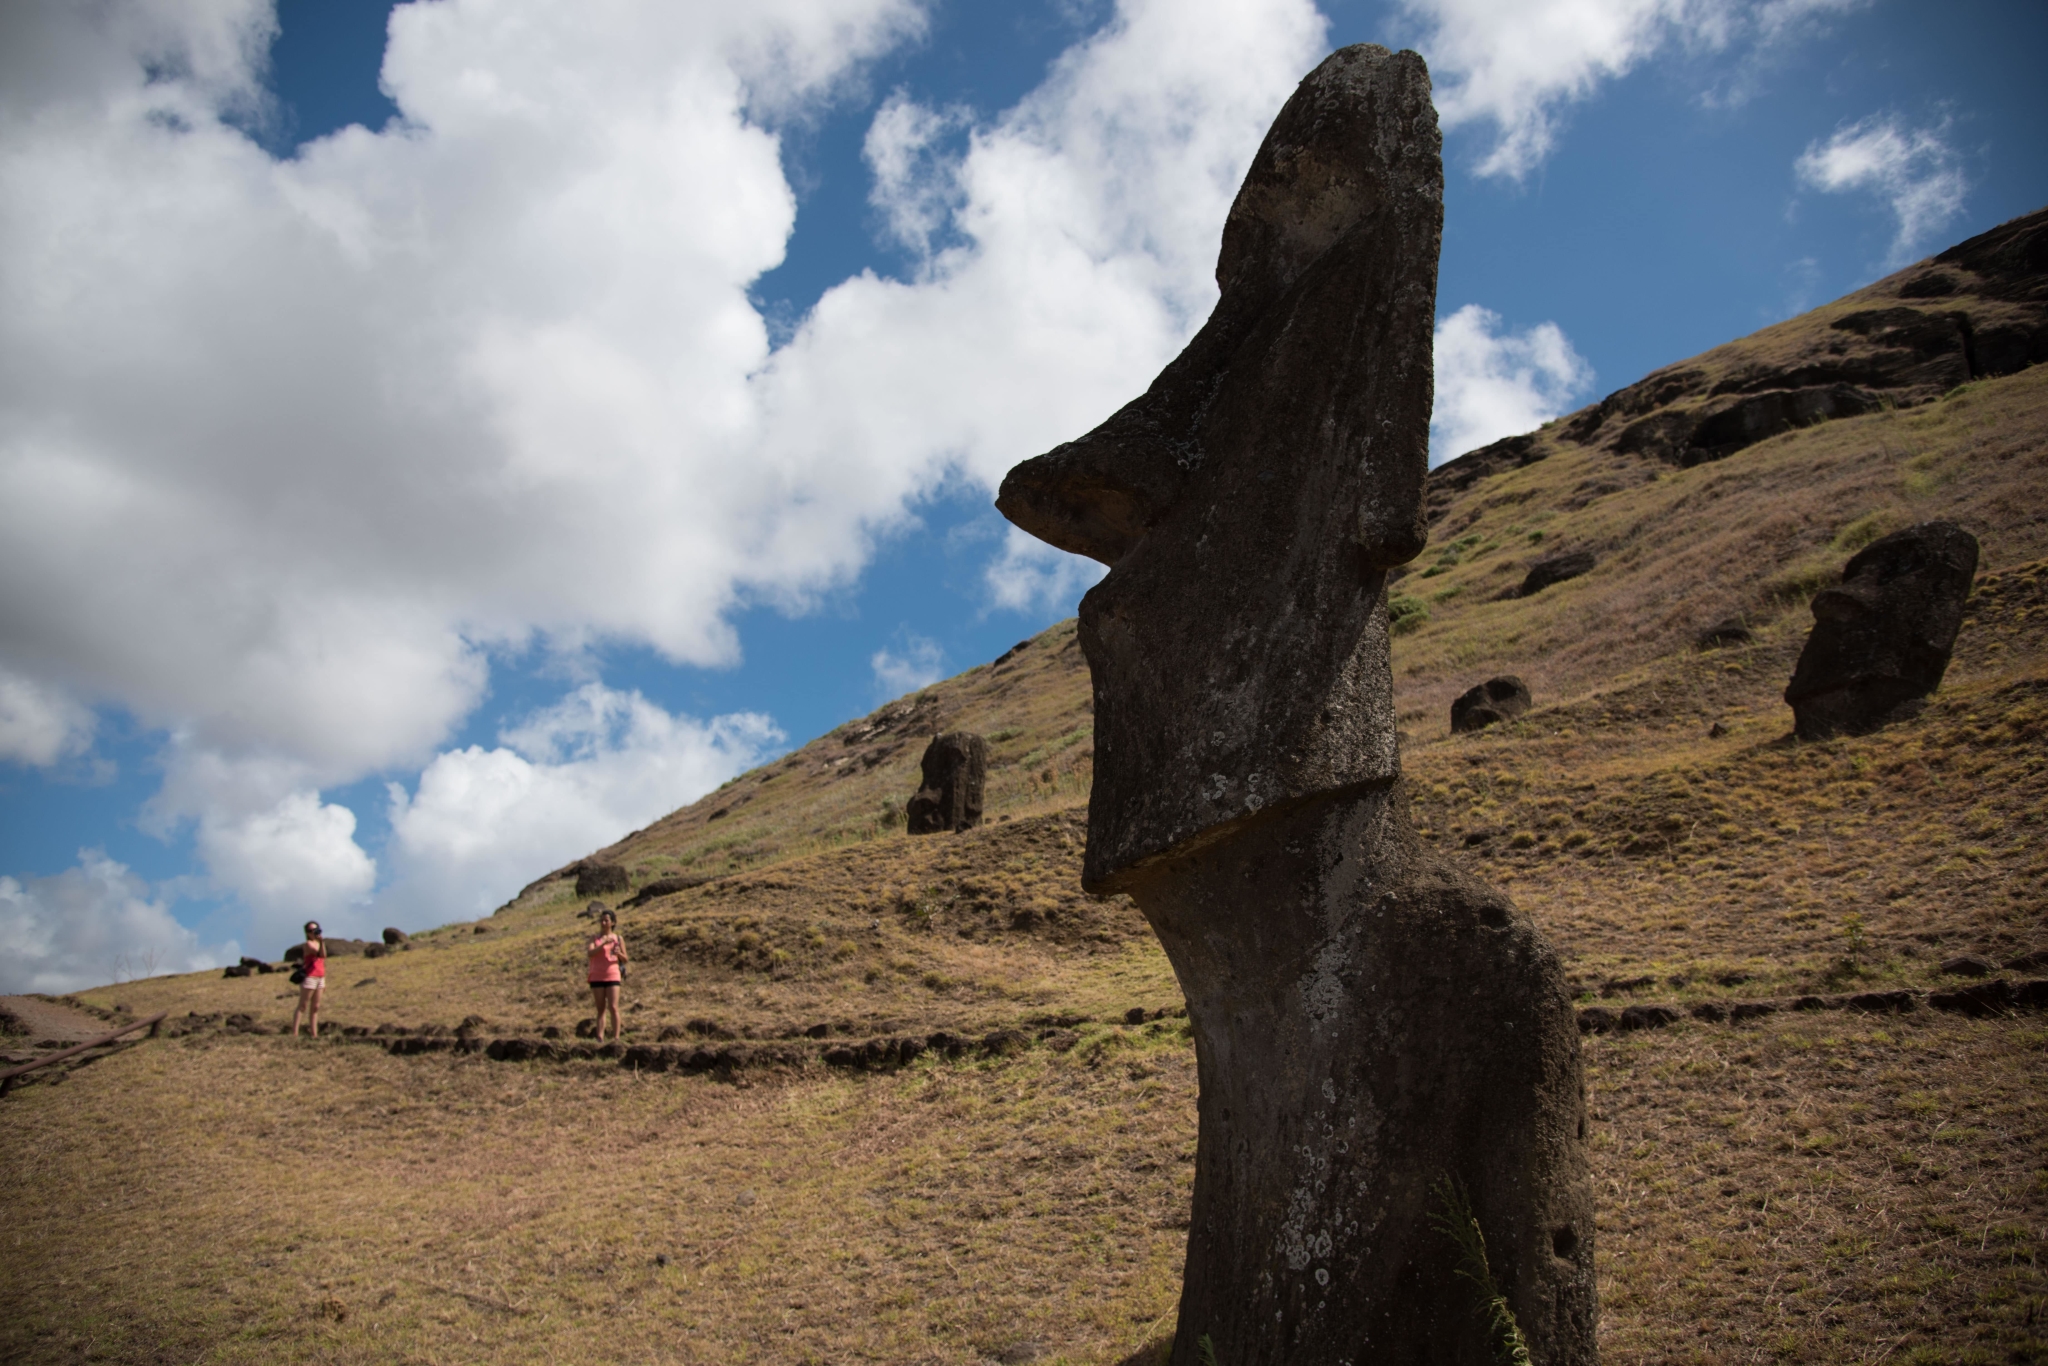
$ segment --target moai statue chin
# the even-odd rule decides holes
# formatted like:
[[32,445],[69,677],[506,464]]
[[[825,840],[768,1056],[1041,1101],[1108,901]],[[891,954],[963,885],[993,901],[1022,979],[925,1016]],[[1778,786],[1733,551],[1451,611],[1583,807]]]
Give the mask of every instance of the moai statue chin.
[[1593,1362],[1596,1307],[1580,1044],[1557,953],[1505,897],[1422,851],[1399,782],[1384,586],[1386,571],[1421,552],[1435,287],[1442,218],[1441,142],[1422,59],[1362,45],[1335,53],[1303,81],[1268,132],[1224,226],[1214,315],[1148,391],[1087,435],[1011,470],[997,507],[1025,531],[1113,567],[1080,604],[1080,638],[1093,675],[1096,751],[1084,885],[1131,894],[1161,938],[1188,1000],[1200,1065],[1199,1137],[1192,1222],[1173,1363],[1194,1366],[1205,1337],[1220,1363],[1489,1362],[1499,1344],[1453,1242],[1437,1224],[1445,1182],[1467,1194],[1498,1283],[1538,1364]]

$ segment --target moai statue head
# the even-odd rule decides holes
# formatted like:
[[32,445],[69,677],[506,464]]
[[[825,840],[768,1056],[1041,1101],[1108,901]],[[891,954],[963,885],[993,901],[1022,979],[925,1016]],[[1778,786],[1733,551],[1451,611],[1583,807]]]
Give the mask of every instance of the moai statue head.
[[1149,860],[1223,835],[1252,815],[1298,799],[1388,782],[1398,775],[1384,592],[1385,571],[1418,555],[1427,537],[1421,502],[1433,390],[1431,347],[1442,212],[1441,140],[1422,59],[1364,44],[1335,52],[1303,81],[1270,128],[1227,219],[1216,275],[1222,294],[1208,323],[1146,392],[1089,434],[1011,470],[996,504],[1011,521],[1047,542],[1112,566],[1080,606],[1080,636],[1094,679],[1096,760],[1084,885],[1110,891]]

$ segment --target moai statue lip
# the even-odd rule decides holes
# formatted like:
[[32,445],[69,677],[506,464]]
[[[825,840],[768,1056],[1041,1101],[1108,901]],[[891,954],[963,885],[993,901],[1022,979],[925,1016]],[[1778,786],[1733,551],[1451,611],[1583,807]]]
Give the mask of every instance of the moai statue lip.
[[1096,759],[1084,886],[1107,892],[1134,866],[1292,800],[1389,781],[1398,774],[1383,588],[1384,570],[1416,556],[1427,538],[1421,499],[1433,389],[1431,348],[1442,215],[1441,142],[1422,58],[1361,45],[1334,53],[1303,82],[1268,132],[1227,219],[1217,273],[1222,295],[1210,320],[1147,392],[1088,435],[1011,470],[996,506],[1033,535],[1114,566],[1080,606],[1080,637],[1094,676]]
[[1087,436],[1019,466],[1004,481],[997,507],[1026,531],[1112,566],[1080,605],[1079,632],[1094,684],[1096,754],[1083,885],[1130,894],[1160,937],[1187,998],[1200,1072],[1195,1187],[1174,1364],[1368,1361],[1488,1362],[1499,1346],[1432,1214],[1432,1191],[1447,1178],[1468,1194],[1501,1287],[1538,1362],[1591,1366],[1597,1317],[1580,1043],[1558,953],[1504,897],[1428,856],[1414,832],[1399,775],[1384,587],[1386,570],[1420,553],[1442,196],[1441,146],[1425,64],[1416,54],[1360,45],[1333,54],[1300,84],[1262,144],[1225,226],[1216,313],[1149,390]]

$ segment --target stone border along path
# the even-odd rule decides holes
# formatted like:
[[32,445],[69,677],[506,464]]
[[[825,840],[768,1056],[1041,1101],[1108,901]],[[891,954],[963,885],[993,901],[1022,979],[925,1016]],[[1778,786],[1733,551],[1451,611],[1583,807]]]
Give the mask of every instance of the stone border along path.
[[[850,1071],[883,1071],[902,1066],[927,1053],[950,1059],[1011,1056],[1039,1043],[1057,1052],[1067,1052],[1082,1041],[1072,1025],[1096,1022],[1085,1016],[1057,1015],[1031,1020],[1032,1031],[1006,1027],[975,1037],[941,1030],[922,1037],[883,1036],[856,1042],[771,1041],[686,1045],[659,1042],[630,1045],[516,1036],[485,1037],[480,1027],[428,1025],[415,1029],[392,1025],[331,1027],[323,1037],[341,1043],[378,1045],[394,1056],[454,1053],[505,1061],[614,1061],[640,1070],[732,1074],[739,1071],[778,1067],[799,1068],[814,1064]],[[217,1030],[229,1034],[277,1035],[285,1032],[244,1013],[192,1013],[163,1024],[165,1038]],[[1113,1023],[1128,1027],[1186,1017],[1186,1007],[1147,1009],[1134,1007]]]
[[[378,1045],[396,1057],[448,1053],[514,1062],[614,1061],[643,1071],[705,1073],[728,1077],[741,1071],[821,1065],[843,1071],[889,1071],[927,1054],[948,1059],[1008,1057],[1040,1044],[1062,1054],[1081,1042],[1072,1025],[1096,1022],[1083,1017],[1057,1016],[1032,1021],[1033,1031],[1008,1027],[974,1037],[939,1030],[926,1036],[880,1036],[862,1041],[822,1043],[810,1041],[725,1042],[716,1044],[610,1043],[511,1036],[485,1037],[478,1027],[340,1027],[325,1036],[342,1043]],[[1771,1014],[1849,1011],[1865,1014],[1898,1014],[1926,1008],[1978,1017],[2048,1009],[2048,978],[2012,980],[2000,977],[1949,990],[1925,992],[1907,989],[1727,1002],[1700,1002],[1688,1008],[1663,1004],[1638,1004],[1616,1009],[1592,1005],[1576,1011],[1581,1034],[1600,1034],[1666,1027],[1686,1020],[1737,1024]],[[163,1036],[174,1037],[215,1029],[232,1034],[272,1034],[282,1032],[245,1014],[192,1014],[163,1024]],[[1185,1007],[1147,1011],[1135,1008],[1114,1023],[1129,1026],[1185,1017]]]
[[1904,989],[1822,996],[1815,995],[1735,1002],[1700,1002],[1687,1009],[1665,1004],[1636,1004],[1618,1010],[1597,1006],[1582,1008],[1576,1013],[1581,1034],[1601,1033],[1663,1027],[1688,1018],[1711,1023],[1736,1023],[1776,1013],[1848,1010],[1866,1013],[1904,1013],[1921,1007],[1981,1017],[2024,1009],[2048,1009],[2048,979],[2009,980],[2001,977],[1949,990],[1926,992]]

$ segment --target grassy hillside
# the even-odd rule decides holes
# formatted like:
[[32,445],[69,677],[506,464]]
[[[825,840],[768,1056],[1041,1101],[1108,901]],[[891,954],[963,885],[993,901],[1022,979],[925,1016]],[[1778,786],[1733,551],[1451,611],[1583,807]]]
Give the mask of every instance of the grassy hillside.
[[[282,978],[163,977],[79,994],[95,1008],[178,1012],[183,1032],[18,1093],[0,1109],[0,1293],[20,1307],[0,1329],[6,1360],[551,1360],[572,1354],[669,1361],[1116,1362],[1170,1328],[1192,1167],[1194,1066],[1171,972],[1132,905],[1077,890],[1092,747],[1086,672],[1067,622],[1001,658],[850,723],[600,852],[653,894],[629,909],[628,1040],[669,1052],[514,1063],[475,1053],[387,1054],[369,1043],[435,1030],[572,1043],[584,1000],[573,867],[539,880],[495,916],[422,934],[406,953],[338,963],[329,1016],[354,1042],[299,1047],[270,1033],[290,1012]],[[1397,582],[1396,696],[1416,819],[1440,851],[1508,890],[1561,945],[1587,1005],[1733,1003],[1957,985],[1940,964],[1963,952],[2013,964],[2048,940],[2048,365],[1967,381],[1852,318],[1895,307],[1966,319],[1979,352],[2040,312],[1979,254],[1929,263],[1678,367],[1432,476],[1433,548]],[[1606,1361],[2048,1361],[2048,1120],[2041,1086],[2048,1019],[2030,1012],[1949,1013],[1920,1006],[1899,1016],[1820,1008],[1587,1036]],[[1939,516],[1975,532],[1984,557],[1953,667],[1922,714],[1871,736],[1799,745],[1780,695],[1811,620],[1806,604],[1851,552],[1892,528]],[[900,820],[926,736],[963,727],[991,738],[990,824],[959,835],[909,838]],[[1745,401],[1855,379],[1883,401],[1691,461]],[[1505,671],[1529,682],[1537,707],[1512,725],[1454,736],[1447,705],[1466,686]],[[1526,598],[1513,591],[1540,558],[1590,551],[1593,569]],[[1703,650],[1700,633],[1734,618],[1751,639]]]

